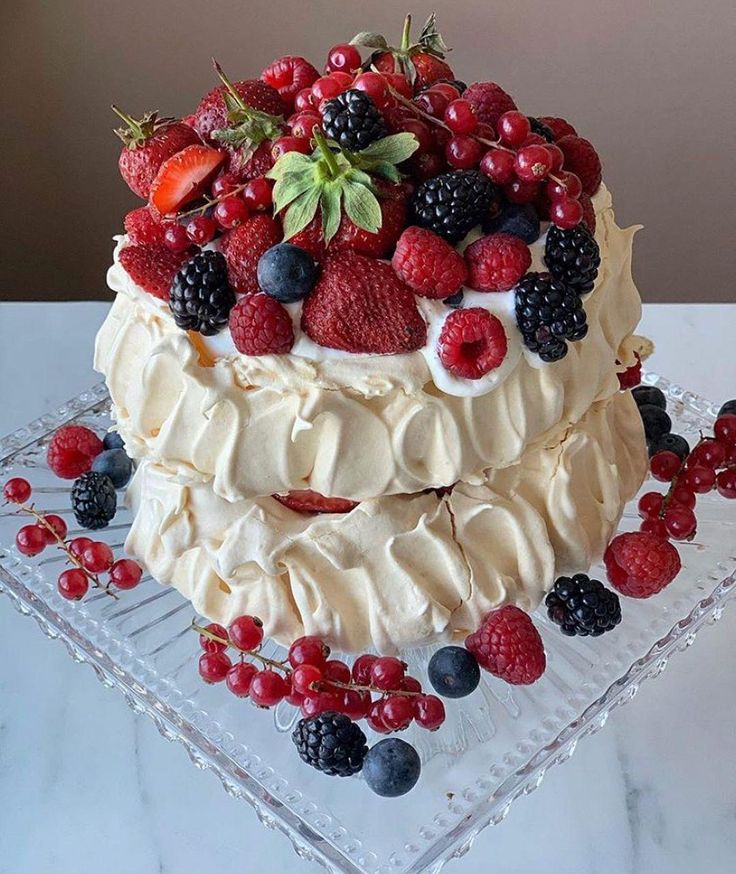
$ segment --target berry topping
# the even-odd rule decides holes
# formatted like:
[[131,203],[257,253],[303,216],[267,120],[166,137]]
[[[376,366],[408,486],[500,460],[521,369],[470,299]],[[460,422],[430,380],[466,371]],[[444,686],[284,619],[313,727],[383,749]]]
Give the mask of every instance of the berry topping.
[[[185,257],[184,252],[174,252],[167,246],[141,245],[128,245],[121,250],[119,256],[120,263],[131,278],[141,289],[162,300],[168,301],[171,284],[176,273]],[[184,228],[180,228],[182,232],[186,235]],[[190,244],[187,238],[187,250]]]
[[541,116],[536,120],[552,133],[554,140],[557,141],[564,136],[571,135],[577,136],[577,132],[573,126],[563,118],[555,117]]
[[506,357],[507,349],[507,338],[501,321],[480,306],[466,309],[459,309],[449,314],[445,320],[438,341],[438,352],[440,360],[445,368],[456,376],[469,379],[479,379],[500,365]]
[[124,449],[113,449],[111,450],[104,450],[95,458],[91,469],[96,472],[109,476],[113,484],[116,489],[124,488],[127,484],[132,473],[132,463]]
[[477,82],[469,86],[463,94],[463,98],[471,104],[479,121],[495,127],[499,119],[503,114],[517,109],[515,102],[500,86],[492,82]]
[[623,595],[636,598],[646,598],[657,593],[669,584],[679,573],[681,566],[680,558],[675,547],[665,539],[648,532],[631,532],[617,535],[606,548],[604,559],[609,581]]
[[114,517],[117,509],[117,498],[114,485],[108,476],[91,471],[83,474],[75,480],[71,492],[71,504],[76,520],[82,527],[95,530],[106,527]]
[[600,159],[593,145],[586,139],[573,135],[568,135],[561,138],[556,142],[565,156],[564,165],[565,169],[575,174],[581,181],[584,192],[589,195],[595,194],[601,184],[602,170]]
[[311,63],[302,57],[296,56],[286,56],[275,60],[262,71],[260,79],[277,91],[286,106],[292,107],[298,92],[311,86],[319,77],[319,72]]
[[480,670],[475,656],[466,649],[458,646],[446,646],[437,650],[431,658],[428,667],[428,678],[433,687],[438,694],[448,698],[460,698],[465,697],[474,691],[480,682]]
[[370,748],[363,761],[363,775],[366,782],[373,792],[382,797],[397,797],[408,793],[418,781],[421,771],[421,764],[419,756],[414,747],[399,738],[388,738],[380,741]]
[[331,72],[337,71],[342,72],[351,73],[361,66],[362,61],[360,52],[354,45],[348,44],[339,44],[329,49],[326,67]]
[[229,313],[229,328],[234,343],[239,352],[246,355],[284,354],[290,350],[294,342],[294,332],[292,320],[288,312],[276,299],[262,293],[244,295]]
[[[381,225],[374,233],[354,224],[347,215],[343,215],[336,233],[330,244],[330,251],[348,249],[373,258],[382,258],[390,256],[406,224],[407,209],[406,194],[402,186],[376,181],[375,185],[378,195],[379,206],[381,211]],[[290,242],[297,242],[294,237]]]
[[546,237],[544,259],[547,267],[554,278],[574,289],[580,294],[590,292],[593,288],[600,264],[600,254],[598,244],[585,225],[579,223],[575,228],[564,230],[554,225],[550,227]]
[[86,427],[78,425],[66,425],[56,431],[50,441],[47,450],[47,462],[52,471],[58,476],[65,479],[73,479],[90,470],[94,460],[103,450],[103,443],[95,433]]
[[148,206],[142,206],[126,214],[124,221],[124,227],[130,243],[146,245],[164,245],[166,226],[157,213]]
[[578,294],[553,278],[550,274],[529,272],[519,283],[515,292],[516,319],[525,344],[532,352],[536,352],[544,362],[558,361],[568,353],[567,342],[581,340],[587,333],[587,323],[586,314]]
[[419,227],[409,227],[403,233],[398,241],[392,261],[394,271],[416,294],[433,299],[444,299],[457,293],[467,278],[467,270],[463,257],[448,243],[438,235]]
[[539,118],[529,116],[528,119],[530,126],[532,132],[543,137],[543,139],[550,143],[554,142],[555,138],[553,130]]
[[[215,88],[202,98],[194,114],[194,126],[204,141],[213,141],[213,131],[228,128],[228,110],[224,97],[227,87],[223,84]],[[253,79],[235,82],[233,87],[243,102],[251,109],[274,116],[282,115],[285,107],[278,91],[265,82]]]
[[365,735],[358,725],[349,719],[346,715],[332,711],[328,711],[309,719],[301,719],[297,724],[292,734],[292,739],[303,761],[320,771],[331,776],[349,776],[359,772],[362,768],[368,749]]
[[499,214],[493,218],[486,220],[483,225],[483,231],[487,234],[501,233],[514,235],[529,245],[536,241],[540,234],[540,220],[537,212],[532,204],[507,204]]
[[220,241],[220,249],[226,258],[230,283],[235,291],[241,294],[255,294],[259,289],[257,278],[257,269],[260,258],[268,249],[281,241],[282,237],[281,228],[275,219],[265,214],[259,214],[251,217],[238,227],[223,235]]
[[236,301],[236,296],[229,283],[226,259],[222,253],[213,251],[202,251],[185,263],[175,276],[170,293],[169,304],[177,326],[185,330],[195,331],[207,336],[216,334],[225,327]]
[[528,614],[514,605],[507,605],[488,614],[477,631],[466,639],[465,645],[476,658],[481,667],[511,684],[518,685],[526,685],[536,682],[544,672],[546,665],[546,659],[542,639]]
[[162,216],[174,213],[184,205],[198,198],[207,190],[214,175],[225,159],[224,153],[217,149],[202,145],[190,145],[175,154],[162,164],[150,187],[150,201]]
[[351,252],[341,252],[329,258],[311,295],[307,298],[302,311],[302,328],[311,339],[323,346],[354,352],[385,354],[410,352],[420,348],[426,343],[426,325],[418,309],[412,290],[398,278],[389,265]]
[[357,506],[358,502],[338,497],[328,497],[312,490],[293,490],[284,495],[274,494],[273,496],[278,502],[292,510],[303,513],[348,513]]
[[308,252],[290,243],[280,243],[267,250],[260,258],[257,267],[257,280],[261,290],[273,298],[283,303],[290,303],[303,299],[312,289],[316,280],[316,270],[313,258]]
[[557,579],[551,591],[547,594],[545,601],[549,618],[560,627],[564,635],[598,636],[614,628],[621,620],[621,611],[619,598],[615,593],[605,588],[601,582],[580,573],[570,577],[561,577]]
[[453,172],[442,174],[426,181],[416,190],[411,200],[412,222],[434,232],[450,242],[458,242],[474,227],[482,222],[487,215],[496,196],[496,190],[492,183],[482,174],[474,170],[458,170]]
[[510,234],[499,233],[481,237],[466,248],[464,255],[468,270],[467,284],[473,289],[491,292],[507,291],[514,287],[531,266],[531,254],[529,248],[519,237]]
[[325,134],[343,148],[353,152],[360,152],[373,142],[386,136],[388,132],[383,117],[368,94],[359,89],[350,89],[327,101],[322,108],[323,129]]

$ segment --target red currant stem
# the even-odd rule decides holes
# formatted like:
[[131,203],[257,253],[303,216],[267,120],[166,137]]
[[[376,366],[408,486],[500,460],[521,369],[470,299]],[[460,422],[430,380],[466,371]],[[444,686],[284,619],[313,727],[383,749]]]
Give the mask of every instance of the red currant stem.
[[417,696],[425,694],[424,692],[418,692],[410,690],[386,690],[368,685],[363,685],[351,683],[343,683],[340,681],[329,679],[317,682],[316,686],[319,688],[331,687],[330,686],[346,690],[366,691],[381,695],[390,695]]
[[288,675],[292,672],[286,663],[268,658],[264,656],[255,650],[241,650],[233,645],[231,641],[215,634],[204,627],[199,625],[196,620],[192,620],[191,626],[194,631],[207,638],[223,645],[226,647],[233,646],[241,655],[254,658],[265,664],[283,671]]
[[222,201],[228,198],[236,195],[243,191],[247,186],[247,181],[237,186],[230,191],[216,198],[207,198],[205,203],[199,206],[184,212],[177,213],[176,218],[184,218],[204,211]]
[[75,555],[70,550],[66,542],[61,538],[53,527],[46,521],[45,517],[36,510],[33,504],[29,505],[19,505],[18,512],[32,516],[38,524],[52,534],[56,541],[58,547],[64,551],[69,561],[79,569],[83,571],[94,587],[99,589],[117,601],[119,596],[111,589],[110,584],[106,585],[100,582],[98,575],[89,571]]

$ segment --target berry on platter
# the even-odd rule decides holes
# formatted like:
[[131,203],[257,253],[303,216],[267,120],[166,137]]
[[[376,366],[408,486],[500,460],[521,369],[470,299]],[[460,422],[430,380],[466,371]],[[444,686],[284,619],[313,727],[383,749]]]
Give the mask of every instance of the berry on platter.
[[64,571],[60,574],[57,583],[57,588],[61,596],[68,600],[81,600],[87,593],[89,589],[89,581],[87,575],[80,569],[73,568]]
[[362,770],[363,776],[367,784],[377,795],[385,797],[397,797],[406,794],[417,784],[421,771],[421,764],[419,756],[413,746],[398,738],[389,738],[380,741],[370,748],[364,758]]
[[536,682],[544,672],[546,665],[546,658],[542,639],[528,614],[513,605],[507,605],[488,614],[477,631],[470,635],[465,642],[466,647],[475,657],[482,668],[513,685],[526,685]]
[[443,697],[452,698],[462,698],[472,693],[477,687],[480,681],[480,670],[476,658],[467,649],[457,646],[446,646],[437,650],[430,660],[428,667],[428,675],[430,682],[437,693]]
[[322,668],[325,664],[330,654],[329,648],[320,638],[313,636],[304,636],[294,641],[291,645],[288,652],[288,660],[293,669],[306,663],[307,664]]
[[229,638],[233,645],[242,651],[249,651],[254,650],[262,643],[264,634],[262,621],[256,617],[247,615],[243,615],[233,620],[228,629],[228,634],[223,636]]
[[604,587],[600,581],[591,579],[585,574],[580,573],[570,577],[561,577],[557,579],[552,589],[545,598],[545,602],[549,618],[559,626],[565,635],[598,636],[616,627],[621,621],[620,601],[617,595]]
[[292,739],[297,748],[300,758],[306,763],[330,776],[350,776],[359,772],[363,768],[368,749],[365,735],[358,725],[343,714],[331,710],[317,716],[299,721],[292,734]]
[[241,662],[234,665],[226,674],[226,684],[230,692],[237,697],[248,697],[252,680],[257,672],[257,668],[252,664],[248,662]]
[[222,682],[226,677],[229,671],[232,667],[232,662],[226,653],[221,651],[214,652],[206,652],[201,655],[198,663],[199,673],[201,677],[206,683],[211,684]]
[[97,574],[109,570],[112,566],[114,559],[112,551],[107,543],[101,542],[93,542],[83,550],[81,558],[84,568],[92,573]]
[[249,693],[251,701],[259,707],[267,708],[276,705],[288,694],[289,688],[283,676],[275,671],[270,669],[257,671],[250,682]]
[[30,524],[20,528],[16,535],[15,541],[16,547],[21,554],[28,557],[32,557],[41,553],[46,547],[48,543],[44,530],[40,525]]
[[671,431],[672,423],[670,418],[666,411],[657,406],[645,404],[639,405],[639,410],[644,428],[646,438],[648,442],[653,442],[658,440]]
[[658,480],[664,482],[668,482],[672,481],[682,466],[682,461],[676,453],[668,450],[662,450],[653,455],[650,461],[650,469],[653,477]]
[[132,462],[123,448],[117,449],[103,450],[94,460],[92,466],[93,471],[109,476],[115,488],[120,489],[126,486],[132,473]]
[[280,243],[267,250],[259,260],[257,268],[258,284],[263,292],[282,303],[293,303],[306,297],[313,288],[317,278],[317,273],[314,261],[308,252],[290,243]]
[[229,641],[227,631],[223,626],[217,623],[210,623],[203,628],[206,633],[200,633],[199,640],[200,646],[206,653],[223,652],[226,650]]
[[47,451],[47,462],[52,471],[59,477],[67,479],[74,479],[90,470],[94,460],[103,451],[103,444],[99,437],[89,429],[80,425],[66,425],[56,431],[50,441]]
[[679,555],[675,547],[666,540],[651,533],[643,532],[631,532],[617,535],[606,548],[604,559],[609,581],[621,594],[635,598],[647,598],[660,591],[672,582],[680,571],[681,563]]
[[140,582],[142,577],[142,568],[135,560],[122,558],[113,563],[109,570],[109,574],[110,582],[117,588],[123,590],[127,590],[135,588]]
[[95,530],[106,527],[114,517],[117,509],[117,497],[114,485],[107,475],[91,471],[77,478],[72,486],[71,497],[71,504],[76,520],[82,527]]
[[654,386],[642,385],[633,389],[632,394],[637,406],[651,405],[656,406],[665,411],[667,403],[664,393],[658,388]]
[[31,496],[32,490],[30,483],[25,478],[15,477],[10,479],[4,484],[3,493],[5,500],[11,503],[23,504],[27,502]]
[[508,343],[505,331],[499,319],[481,307],[472,307],[465,309],[458,309],[448,315],[443,325],[438,341],[438,353],[441,362],[446,369],[455,376],[474,380],[479,379],[501,365],[507,354]]
[[106,450],[121,449],[125,449],[124,440],[118,431],[108,431],[103,438],[103,448]]

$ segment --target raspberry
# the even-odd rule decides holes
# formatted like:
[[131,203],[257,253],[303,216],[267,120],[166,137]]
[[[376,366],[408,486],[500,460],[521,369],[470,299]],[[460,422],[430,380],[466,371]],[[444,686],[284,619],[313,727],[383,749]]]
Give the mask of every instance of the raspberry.
[[95,457],[103,450],[103,444],[99,437],[86,427],[77,425],[67,425],[56,431],[49,444],[47,451],[47,462],[52,471],[59,477],[67,479],[74,479],[90,470]]
[[133,210],[126,214],[124,221],[125,230],[130,242],[134,244],[163,245],[166,226],[156,211],[149,206],[145,206]]
[[564,168],[578,176],[582,184],[584,193],[591,195],[595,194],[601,183],[602,175],[601,161],[593,145],[586,139],[572,135],[566,135],[556,143],[563,152],[565,159]]
[[405,230],[399,239],[392,262],[393,269],[402,280],[419,295],[433,299],[442,299],[454,295],[466,281],[467,269],[462,256],[446,241],[431,231],[416,227],[410,227]]
[[637,353],[634,353],[637,359],[635,363],[631,365],[624,371],[617,374],[621,390],[631,389],[640,386],[642,374],[642,365]]
[[570,135],[577,136],[577,132],[573,126],[563,118],[540,116],[537,120],[550,129],[554,138],[555,142],[565,136]]
[[318,79],[320,75],[317,69],[303,57],[295,56],[286,56],[275,60],[262,71],[260,78],[277,91],[285,104],[289,107],[293,107],[296,96],[300,90],[310,87]]
[[284,354],[290,350],[294,341],[293,325],[289,313],[278,301],[263,293],[245,295],[231,310],[229,320],[230,332],[237,350],[246,355]]
[[312,490],[293,490],[284,495],[272,495],[278,502],[292,510],[303,513],[348,513],[357,506],[358,502],[338,497],[328,497]]
[[488,614],[477,631],[466,639],[465,646],[475,657],[482,668],[513,685],[527,685],[536,682],[544,672],[546,665],[546,658],[541,637],[528,614],[513,605],[507,605]]
[[468,267],[468,287],[481,291],[507,291],[515,286],[531,266],[531,254],[527,245],[517,236],[506,233],[498,233],[479,238],[465,249],[465,260]]
[[463,94],[463,99],[469,102],[473,108],[478,121],[495,127],[500,116],[507,112],[518,109],[515,102],[500,86],[492,82],[479,82],[470,85]]
[[474,307],[466,309],[459,309],[449,314],[445,320],[438,341],[438,351],[441,362],[448,371],[459,377],[470,379],[478,379],[499,366],[503,361],[507,352],[507,339],[503,326],[498,319],[483,308]]
[[596,217],[595,210],[593,206],[591,198],[588,194],[582,193],[578,200],[583,209],[583,217],[582,221],[588,228],[591,234],[595,234],[596,226]]
[[120,263],[133,281],[145,291],[160,299],[168,301],[170,289],[174,277],[182,263],[186,258],[185,253],[177,253],[162,245],[140,245],[132,244],[122,249],[119,256]]
[[604,559],[609,581],[621,594],[636,598],[647,598],[663,589],[677,576],[681,567],[680,557],[675,547],[666,540],[654,534],[646,532],[631,532],[618,535],[612,540],[605,551]]
[[282,235],[278,221],[265,214],[258,214],[248,219],[241,225],[225,234],[221,239],[220,249],[226,258],[230,283],[235,290],[242,294],[255,294],[259,289],[257,279],[257,266],[260,258],[266,250],[281,241]]

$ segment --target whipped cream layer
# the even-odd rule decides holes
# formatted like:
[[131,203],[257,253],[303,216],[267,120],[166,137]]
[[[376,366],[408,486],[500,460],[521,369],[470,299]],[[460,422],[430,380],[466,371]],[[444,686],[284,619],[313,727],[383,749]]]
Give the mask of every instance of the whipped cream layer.
[[494,472],[476,485],[460,484],[448,495],[387,496],[365,501],[348,514],[312,516],[295,513],[269,497],[228,502],[215,494],[209,485],[176,475],[151,461],[141,463],[128,495],[136,515],[125,550],[144,563],[159,581],[175,586],[203,616],[225,624],[242,613],[261,616],[268,634],[285,644],[303,634],[319,634],[343,651],[357,651],[373,645],[383,652],[471,631],[491,608],[510,602],[528,611],[534,609],[558,574],[584,571],[600,556],[616,528],[625,502],[635,494],[646,474],[647,462],[641,420],[629,392],[594,404],[582,419],[549,442],[525,453],[519,463]]
[[[107,280],[117,296],[96,341],[95,366],[106,377],[119,427],[131,456],[161,462],[174,473],[210,484],[215,494],[230,501],[307,488],[329,495],[363,500],[381,495],[408,494],[458,481],[482,486],[487,468],[500,469],[517,463],[526,449],[553,440],[582,418],[591,405],[612,396],[618,389],[615,361],[632,363],[632,333],[640,317],[640,299],[631,277],[631,245],[635,229],[621,230],[615,223],[609,192],[603,187],[594,199],[601,264],[595,290],[584,300],[590,330],[585,340],[570,344],[566,359],[549,366],[523,348],[513,317],[513,292],[483,294],[467,292],[465,306],[485,306],[501,318],[509,337],[509,355],[502,366],[482,380],[459,380],[444,371],[436,356],[436,337],[449,309],[439,302],[419,301],[428,325],[428,347],[409,355],[358,355],[321,348],[299,332],[292,354],[247,357],[234,351],[228,330],[211,339],[177,329],[167,306],[138,288],[118,262],[111,267]],[[533,245],[533,269],[542,269],[543,238]]]

